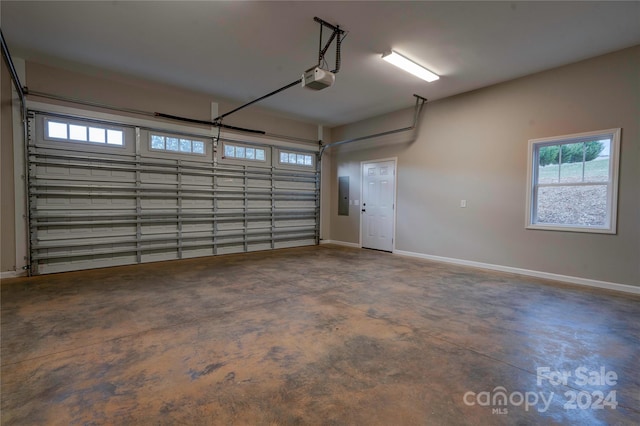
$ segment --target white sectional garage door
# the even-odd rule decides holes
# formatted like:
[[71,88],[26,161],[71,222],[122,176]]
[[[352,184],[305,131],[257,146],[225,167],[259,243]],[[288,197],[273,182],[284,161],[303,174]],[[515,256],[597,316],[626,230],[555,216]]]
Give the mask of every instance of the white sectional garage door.
[[319,177],[316,171],[316,153],[310,150],[203,137],[188,133],[179,133],[31,111],[29,121],[28,174],[31,273],[39,274],[149,262],[317,244],[319,228]]

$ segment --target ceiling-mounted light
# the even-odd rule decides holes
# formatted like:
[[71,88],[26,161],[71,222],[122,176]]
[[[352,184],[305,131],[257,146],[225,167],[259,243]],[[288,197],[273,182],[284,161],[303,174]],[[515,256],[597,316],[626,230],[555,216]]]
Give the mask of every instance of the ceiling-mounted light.
[[394,51],[392,51],[382,55],[382,59],[428,82],[432,82],[439,79],[439,76],[430,71],[418,64]]

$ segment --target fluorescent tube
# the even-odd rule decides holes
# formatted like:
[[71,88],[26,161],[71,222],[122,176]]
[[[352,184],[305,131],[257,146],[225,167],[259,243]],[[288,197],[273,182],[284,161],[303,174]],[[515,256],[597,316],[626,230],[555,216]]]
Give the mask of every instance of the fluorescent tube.
[[389,52],[391,53],[383,54],[382,58],[386,61],[428,82],[432,82],[439,79],[439,76],[394,51]]

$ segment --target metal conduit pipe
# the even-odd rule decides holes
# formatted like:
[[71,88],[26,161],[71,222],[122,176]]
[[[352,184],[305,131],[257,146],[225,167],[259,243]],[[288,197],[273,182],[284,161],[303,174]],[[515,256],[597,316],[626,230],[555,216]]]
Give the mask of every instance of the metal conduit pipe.
[[[17,92],[20,100],[22,129],[24,146],[23,158],[25,166],[28,163],[28,155],[26,147],[28,138],[28,114],[26,102],[26,89],[21,83],[2,31],[0,29],[0,42],[4,59],[9,69],[11,77]],[[31,276],[31,270],[29,266],[31,262],[30,257],[31,249],[30,247],[31,243],[29,238],[27,238],[26,245],[26,265],[21,268],[28,271],[28,276]],[[27,218],[27,225],[29,222],[30,203],[28,195],[24,201],[25,214]],[[24,183],[25,193],[28,194],[29,178],[28,174],[25,169],[24,178]]]
[[88,106],[128,113],[145,116],[154,117],[153,113],[146,111],[121,107],[95,102],[88,101],[75,98],[57,95],[38,91],[29,90],[25,93],[30,96],[34,96],[47,99],[55,100]]
[[424,105],[427,101],[427,99],[415,94],[412,96],[416,97],[416,101],[414,109],[414,114],[412,126],[387,131],[359,137],[339,141],[328,144],[321,147],[319,154],[321,156],[327,148],[369,139],[404,132],[414,130],[417,126],[420,114]]
[[19,96],[22,106],[24,111],[26,103],[24,89],[20,81],[7,45],[4,37],[0,29],[0,41],[1,43],[3,56],[9,69],[11,77],[13,81]]

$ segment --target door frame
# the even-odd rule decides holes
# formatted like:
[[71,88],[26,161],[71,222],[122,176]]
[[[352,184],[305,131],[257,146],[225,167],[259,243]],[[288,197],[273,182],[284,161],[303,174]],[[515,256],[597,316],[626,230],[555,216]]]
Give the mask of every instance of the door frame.
[[392,231],[392,253],[395,253],[396,241],[396,228],[397,206],[398,168],[398,156],[394,157],[387,157],[385,158],[368,160],[360,162],[360,199],[359,210],[360,208],[359,217],[359,244],[360,248],[363,248],[362,241],[363,228],[362,211],[362,207],[364,191],[364,166],[365,164],[389,161],[393,161],[394,165],[394,189]]

